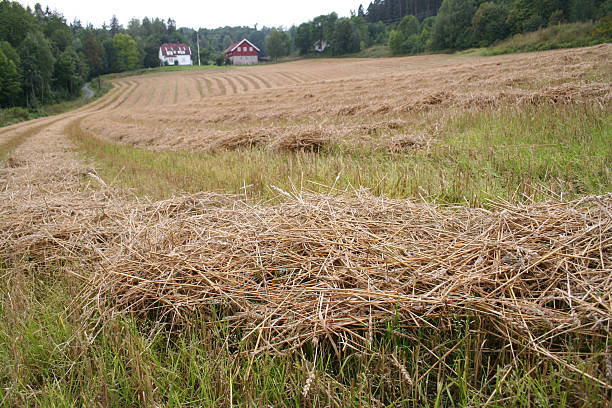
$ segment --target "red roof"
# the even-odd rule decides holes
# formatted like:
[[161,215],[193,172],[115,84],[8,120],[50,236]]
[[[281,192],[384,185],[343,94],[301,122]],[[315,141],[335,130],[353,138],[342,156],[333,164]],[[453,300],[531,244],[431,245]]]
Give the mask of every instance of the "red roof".
[[165,57],[181,55],[191,55],[190,47],[183,43],[173,43],[171,44],[162,44],[160,48],[163,56]]
[[247,43],[260,53],[260,49],[258,48],[248,40],[246,39],[244,39],[239,42],[227,48],[224,52],[226,54],[233,52],[235,49],[245,42]]

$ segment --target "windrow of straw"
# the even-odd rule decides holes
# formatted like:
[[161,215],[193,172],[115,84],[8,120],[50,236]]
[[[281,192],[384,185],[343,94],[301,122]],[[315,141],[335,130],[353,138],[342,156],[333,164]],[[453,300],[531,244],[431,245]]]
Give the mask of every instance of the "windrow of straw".
[[519,346],[579,371],[566,360],[568,350],[561,339],[571,333],[605,340],[612,318],[612,194],[566,203],[553,202],[524,205],[492,202],[492,210],[437,206],[433,204],[377,198],[365,193],[336,196],[280,193],[291,197],[276,206],[250,205],[222,195],[201,194],[154,203],[128,203],[104,190],[95,194],[78,193],[57,194],[55,202],[25,200],[19,212],[4,205],[1,226],[3,256],[25,255],[46,262],[62,262],[91,283],[90,299],[121,311],[185,322],[196,312],[213,317],[223,310],[223,318],[242,333],[242,341],[254,335],[253,352],[272,351],[286,353],[308,342],[325,340],[337,347],[364,348],[392,319],[404,330],[432,327],[435,321],[473,316],[486,324],[487,330],[509,346]]
[[[573,331],[604,337],[612,318],[612,195],[586,198],[574,203],[548,203],[523,206],[497,203],[493,210],[439,207],[431,204],[379,199],[361,193],[347,198],[302,194],[274,207],[254,207],[237,203],[235,208],[210,206],[210,197],[171,200],[146,209],[142,218],[154,221],[126,230],[116,239],[117,243],[106,255],[94,284],[101,294],[110,294],[117,308],[142,313],[152,310],[178,318],[197,310],[212,315],[212,307],[226,306],[228,310],[227,318],[242,328],[256,330],[263,339],[257,351],[294,347],[317,338],[330,338],[358,347],[374,321],[398,319],[404,327],[424,327],[432,317],[475,315],[492,322],[501,338],[514,333],[508,342],[519,342],[541,353],[551,353],[544,344],[553,344],[556,336]],[[177,205],[183,207],[179,213],[169,209]]]

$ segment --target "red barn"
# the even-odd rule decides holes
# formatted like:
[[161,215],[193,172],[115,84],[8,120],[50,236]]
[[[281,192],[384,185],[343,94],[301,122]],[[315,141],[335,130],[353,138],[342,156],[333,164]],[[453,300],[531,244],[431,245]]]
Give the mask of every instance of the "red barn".
[[229,58],[233,65],[250,65],[257,64],[259,60],[259,54],[260,50],[256,46],[246,39],[243,40],[229,47],[225,50],[225,54],[227,58]]

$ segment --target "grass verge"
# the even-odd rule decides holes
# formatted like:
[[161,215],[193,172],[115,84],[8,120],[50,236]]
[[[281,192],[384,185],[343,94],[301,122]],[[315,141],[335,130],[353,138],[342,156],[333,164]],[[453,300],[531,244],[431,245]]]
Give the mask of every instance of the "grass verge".
[[246,195],[250,198],[265,200],[277,195],[271,184],[287,190],[304,188],[318,192],[328,192],[331,186],[340,189],[369,188],[373,194],[399,198],[420,197],[443,203],[468,203],[478,207],[493,197],[519,202],[527,197],[538,200],[561,197],[567,199],[586,194],[599,194],[612,190],[612,122],[609,110],[587,105],[546,105],[537,106],[458,112],[449,116],[440,133],[428,146],[421,146],[399,153],[338,145],[327,146],[319,151],[275,151],[264,148],[248,148],[210,153],[175,151],[156,151],[113,143],[83,132],[78,123],[74,123],[69,131],[79,150],[96,161],[101,177],[117,187],[134,188],[136,193],[154,198],[164,198],[183,192],[214,191]]

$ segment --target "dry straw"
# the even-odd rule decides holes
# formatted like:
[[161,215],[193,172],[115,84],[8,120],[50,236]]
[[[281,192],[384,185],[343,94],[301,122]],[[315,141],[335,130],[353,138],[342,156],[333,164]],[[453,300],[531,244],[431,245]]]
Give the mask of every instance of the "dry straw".
[[612,319],[612,194],[567,203],[551,202],[526,205],[492,202],[490,210],[377,198],[363,192],[333,197],[302,192],[276,206],[251,205],[223,195],[201,194],[148,204],[123,201],[107,190],[95,194],[75,193],[25,201],[17,212],[13,202],[9,213],[5,203],[0,224],[4,257],[22,253],[44,262],[81,261],[73,272],[89,281],[94,304],[109,304],[117,310],[187,321],[196,311],[213,317],[213,309],[225,311],[224,320],[243,329],[245,344],[256,345],[251,351],[287,353],[316,338],[363,350],[373,323],[396,318],[402,328],[430,327],[435,319],[477,315],[499,337],[580,372],[566,360],[566,350],[555,349],[555,338],[571,333],[604,337]]

